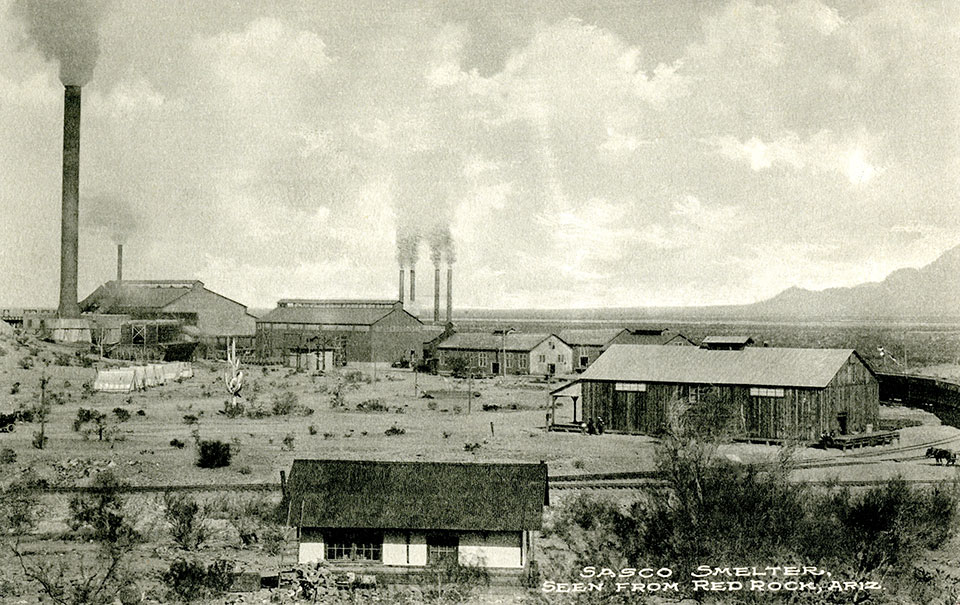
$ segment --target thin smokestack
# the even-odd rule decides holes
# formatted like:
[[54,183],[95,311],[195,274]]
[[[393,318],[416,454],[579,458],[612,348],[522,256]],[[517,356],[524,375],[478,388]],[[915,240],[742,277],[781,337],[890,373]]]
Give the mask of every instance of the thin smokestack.
[[123,266],[123,245],[118,243],[117,248],[117,275],[116,279],[117,283],[122,282]]
[[440,282],[441,278],[441,272],[439,264],[435,266],[434,279],[434,312],[433,319],[435,323],[440,323],[441,290],[441,286]]
[[399,271],[399,302],[402,303],[404,302],[405,287],[404,284],[404,269],[402,266]]
[[410,295],[409,293],[410,302],[415,302],[416,284],[416,276],[415,269],[411,268],[409,272],[410,274]]
[[453,289],[452,274],[453,276],[452,266],[448,265],[447,272],[447,289],[446,312],[446,323],[452,323],[452,293]]
[[80,131],[81,109],[81,90],[80,86],[66,85],[64,99],[62,190],[60,293],[58,316],[66,318],[76,318],[80,316],[78,300],[78,220]]

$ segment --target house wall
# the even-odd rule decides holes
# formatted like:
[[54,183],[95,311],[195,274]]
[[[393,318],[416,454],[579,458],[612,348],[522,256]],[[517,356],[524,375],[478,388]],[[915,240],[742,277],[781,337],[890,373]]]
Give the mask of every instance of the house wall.
[[460,565],[470,565],[491,568],[523,568],[526,562],[523,547],[523,532],[464,532],[460,534],[458,556]]
[[382,556],[383,565],[402,566],[425,566],[427,561],[427,550],[425,536],[422,532],[395,532],[385,532]]
[[314,528],[302,528],[299,540],[298,563],[302,564],[323,561],[325,557],[324,542],[321,530]]
[[[423,354],[424,327],[422,323],[403,309],[395,309],[372,325],[370,336],[375,361],[386,362],[393,362],[403,360],[419,360]],[[347,361],[367,361],[370,359],[351,359]]]
[[554,374],[568,374],[573,372],[573,353],[572,348],[556,336],[552,335],[532,349],[529,355],[530,375],[550,374],[549,367],[552,363],[555,367]]
[[196,314],[196,327],[204,334],[210,336],[253,336],[256,332],[256,319],[248,314],[245,306],[198,286],[163,308],[163,314]]
[[[583,370],[594,362],[599,356],[603,349],[603,345],[571,345],[573,353],[573,370],[578,371]],[[587,360],[583,360],[584,356]]]
[[[459,357],[466,359],[468,364],[468,370],[475,373],[488,374],[493,374],[493,363],[503,358],[503,351],[491,349],[438,349],[440,370],[450,370],[452,359]],[[506,353],[506,362],[505,373],[510,374],[529,374],[529,352],[508,351]]]

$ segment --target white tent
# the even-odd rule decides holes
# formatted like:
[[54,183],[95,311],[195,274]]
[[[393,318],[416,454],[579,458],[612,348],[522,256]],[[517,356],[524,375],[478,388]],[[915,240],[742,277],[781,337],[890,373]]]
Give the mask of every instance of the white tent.
[[147,366],[135,366],[131,368],[134,372],[134,388],[137,390],[142,390],[146,388],[147,384]]
[[124,393],[133,391],[135,388],[135,373],[134,368],[120,368],[116,369],[104,369],[98,371],[94,383],[94,390],[102,392],[119,392]]

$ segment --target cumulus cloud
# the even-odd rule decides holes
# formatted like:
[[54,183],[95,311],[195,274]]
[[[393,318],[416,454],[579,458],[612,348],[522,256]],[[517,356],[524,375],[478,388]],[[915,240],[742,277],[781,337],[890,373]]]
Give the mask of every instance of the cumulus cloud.
[[[281,296],[391,295],[395,290],[398,232],[419,236],[417,252],[430,251],[430,241],[452,242],[457,252],[457,299],[464,305],[552,306],[747,302],[793,285],[837,285],[864,277],[855,267],[893,268],[925,258],[957,242],[958,220],[950,205],[960,191],[960,127],[956,110],[959,7],[894,2],[860,6],[816,0],[627,6],[572,0],[562,9],[492,5],[482,16],[466,2],[437,2],[402,10],[330,9],[321,20],[292,0],[275,7],[200,5],[187,16],[159,5],[138,11],[121,2],[102,16],[102,55],[85,93],[81,194],[135,209],[137,235],[128,241],[130,274],[145,277],[200,277],[253,306],[268,306]],[[8,10],[0,25],[0,131],[8,142],[0,151],[0,208],[9,219],[1,227],[0,264],[3,275],[19,275],[13,297],[27,305],[55,299],[57,232],[61,88],[55,70],[31,44],[22,19]],[[81,292],[112,275],[110,237],[87,221],[81,239]],[[33,263],[41,269],[25,276],[18,268]]]

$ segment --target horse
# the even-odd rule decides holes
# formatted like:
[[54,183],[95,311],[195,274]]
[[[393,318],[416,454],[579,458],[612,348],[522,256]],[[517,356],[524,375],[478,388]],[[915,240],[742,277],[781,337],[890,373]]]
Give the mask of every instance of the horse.
[[937,464],[939,465],[945,462],[948,465],[954,465],[957,460],[957,454],[951,451],[946,449],[930,447],[925,453],[925,457],[930,458],[934,458]]

